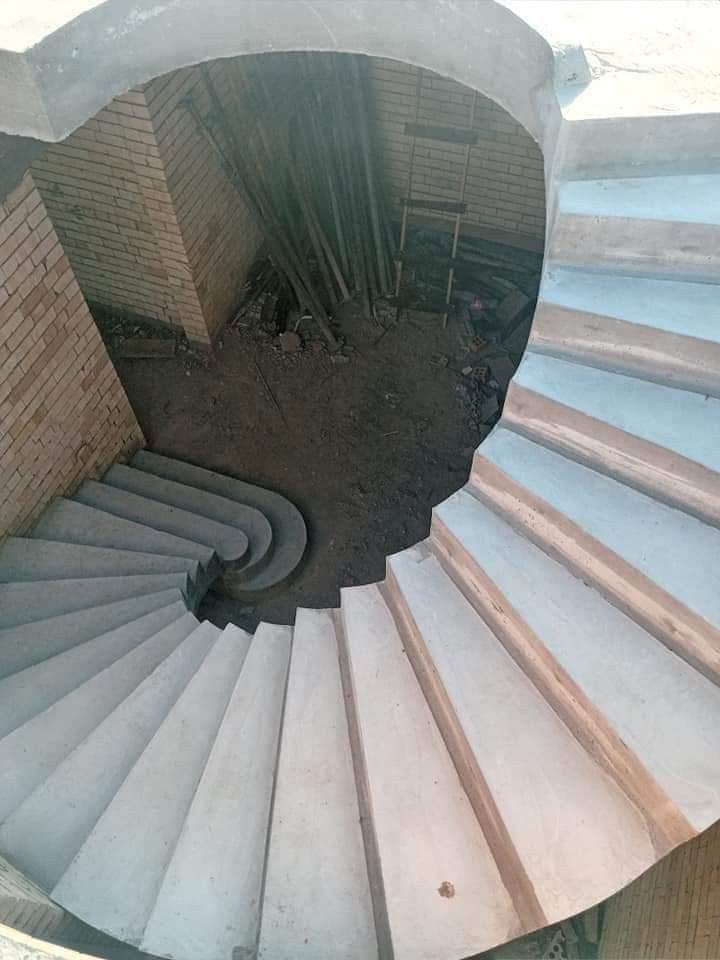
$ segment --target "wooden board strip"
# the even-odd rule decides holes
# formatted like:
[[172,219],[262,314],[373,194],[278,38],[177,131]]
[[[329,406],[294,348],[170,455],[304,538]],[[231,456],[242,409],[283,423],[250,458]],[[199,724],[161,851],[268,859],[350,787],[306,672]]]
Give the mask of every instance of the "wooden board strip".
[[433,514],[430,542],[437,557],[463,594],[587,752],[608,774],[642,814],[648,826],[658,858],[695,835],[695,831],[682,813],[582,690],[513,607],[487,574],[438,516]]
[[380,590],[394,618],[406,651],[451,757],[494,859],[501,878],[511,898],[523,929],[529,931],[546,925],[548,921],[488,786],[441,681],[413,616],[389,566],[387,577]]
[[394,956],[377,836],[373,820],[367,769],[361,742],[347,641],[340,608],[331,611],[337,640],[341,680],[343,691],[359,810],[378,949],[378,960],[393,960]]
[[714,526],[720,526],[720,478],[716,472],[679,453],[637,436],[513,382],[510,386],[503,412],[503,423],[517,433],[626,484],[656,499]]
[[525,536],[567,567],[650,633],[715,683],[720,685],[720,631],[673,597],[617,554],[495,465],[476,453],[467,490],[505,519]]
[[635,376],[655,382],[714,396],[720,398],[720,344],[663,330],[652,326],[634,323],[541,300],[537,307],[530,336],[531,350],[582,362],[606,370]]

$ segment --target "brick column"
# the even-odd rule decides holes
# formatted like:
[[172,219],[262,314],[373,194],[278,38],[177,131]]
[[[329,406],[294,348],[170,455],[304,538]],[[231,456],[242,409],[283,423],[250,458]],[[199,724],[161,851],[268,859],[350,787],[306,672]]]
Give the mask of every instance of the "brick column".
[[102,473],[119,456],[130,453],[144,442],[141,431],[103,344],[72,269],[30,174],[0,205],[0,536],[27,530],[50,499],[73,490],[82,479]]

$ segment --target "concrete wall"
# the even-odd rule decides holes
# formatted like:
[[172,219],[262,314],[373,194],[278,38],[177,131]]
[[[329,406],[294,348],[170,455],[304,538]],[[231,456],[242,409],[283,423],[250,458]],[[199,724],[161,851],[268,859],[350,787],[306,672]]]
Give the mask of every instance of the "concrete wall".
[[122,452],[129,452],[143,442],[140,429],[91,316],[80,288],[30,174],[0,205],[0,536],[26,530],[51,498],[73,489],[82,479],[106,469]]
[[[491,237],[495,231],[512,235],[535,238],[542,243],[545,223],[545,200],[543,158],[539,147],[522,126],[495,102],[477,94],[472,127],[477,134],[477,143],[470,146],[468,173],[465,195],[467,211],[463,219]],[[398,199],[407,196],[412,138],[405,131],[405,123],[415,121],[447,127],[469,127],[475,94],[469,88],[425,70],[419,82],[419,68],[388,59],[371,58],[370,74],[375,96],[377,139],[394,202],[399,207]],[[433,200],[456,200],[460,199],[466,151],[466,145],[418,138],[413,165],[413,196]]]

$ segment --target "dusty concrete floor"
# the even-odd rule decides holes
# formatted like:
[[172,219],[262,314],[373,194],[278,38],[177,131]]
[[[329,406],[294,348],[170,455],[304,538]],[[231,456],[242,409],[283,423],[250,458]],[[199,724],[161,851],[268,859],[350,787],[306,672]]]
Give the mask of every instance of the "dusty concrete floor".
[[[182,354],[170,359],[116,360],[116,365],[151,449],[273,488],[289,497],[304,513],[310,541],[305,558],[292,578],[248,607],[210,593],[202,613],[221,625],[228,619],[250,626],[258,619],[291,623],[297,606],[326,607],[338,605],[338,587],[382,580],[386,556],[422,539],[428,533],[431,507],[464,484],[480,434],[472,422],[466,400],[456,391],[465,359],[457,323],[443,331],[438,320],[422,314],[403,319],[377,342],[384,328],[362,318],[351,304],[340,321],[350,354],[347,364],[334,364],[312,330],[301,328],[305,344],[301,353],[282,354],[270,334],[227,329],[215,353],[203,364]],[[430,362],[434,353],[449,358],[446,368]]]

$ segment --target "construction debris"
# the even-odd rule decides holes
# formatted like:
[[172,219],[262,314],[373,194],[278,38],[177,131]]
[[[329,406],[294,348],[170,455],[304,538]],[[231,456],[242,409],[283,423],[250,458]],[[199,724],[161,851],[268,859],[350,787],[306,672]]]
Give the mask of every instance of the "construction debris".
[[219,96],[211,68],[201,67],[211,109],[203,110],[193,97],[184,102],[224,171],[241,196],[264,237],[272,265],[294,310],[309,312],[333,351],[341,349],[332,327],[333,308],[355,295],[361,300],[366,317],[372,316],[374,300],[391,290],[393,236],[387,219],[371,136],[364,57],[330,54],[319,57],[303,53],[277,55],[259,68],[238,58],[231,74],[231,96]]

